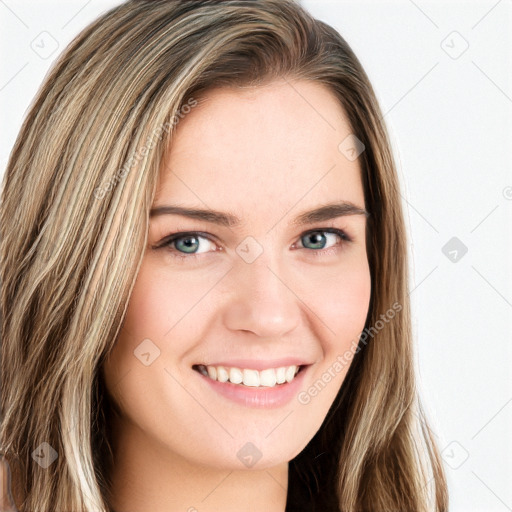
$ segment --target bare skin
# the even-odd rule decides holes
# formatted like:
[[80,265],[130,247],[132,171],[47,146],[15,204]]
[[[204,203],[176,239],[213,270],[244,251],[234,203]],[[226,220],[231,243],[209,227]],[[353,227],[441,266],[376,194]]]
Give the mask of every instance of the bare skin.
[[[128,308],[125,323],[113,351],[103,369],[108,389],[123,413],[113,426],[115,433],[114,509],[118,512],[184,512],[285,511],[289,462],[304,448],[318,430],[336,396],[350,366],[351,358],[339,367],[334,364],[347,351],[354,352],[368,312],[371,286],[365,239],[366,217],[358,213],[301,225],[290,223],[300,214],[332,202],[347,201],[364,210],[365,204],[358,160],[349,160],[337,147],[352,132],[340,104],[328,89],[317,83],[302,81],[289,83],[283,80],[255,88],[211,90],[178,125],[177,135],[161,169],[161,177],[153,208],[170,204],[233,213],[242,219],[238,227],[229,227],[176,215],[152,216],[147,249]],[[259,409],[238,404],[215,392],[192,365],[238,358],[263,361],[291,356],[300,358],[308,364],[298,391],[284,406]],[[178,232],[199,231],[196,253],[185,253],[183,240],[155,249],[165,237]],[[332,378],[307,404],[298,397],[328,373]],[[258,460],[250,467],[240,459],[240,450],[245,446]],[[134,353],[145,339],[145,349],[147,366]],[[240,248],[257,255],[258,245],[263,251],[249,264]],[[324,230],[334,228],[344,231],[351,241]],[[314,231],[318,241],[304,233]]]
[[11,484],[12,475],[10,465],[3,456],[0,459],[0,511],[5,512],[16,512],[17,509],[14,503],[13,495],[12,482]]

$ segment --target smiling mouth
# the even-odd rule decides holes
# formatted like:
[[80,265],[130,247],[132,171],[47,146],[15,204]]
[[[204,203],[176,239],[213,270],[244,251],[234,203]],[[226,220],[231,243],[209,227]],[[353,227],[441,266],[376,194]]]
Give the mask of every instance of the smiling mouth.
[[260,371],[252,369],[220,366],[209,366],[201,364],[196,364],[191,368],[212,380],[222,383],[227,382],[245,387],[262,388],[270,388],[283,385],[292,382],[298,373],[310,365],[297,365],[283,366],[276,368],[270,368]]

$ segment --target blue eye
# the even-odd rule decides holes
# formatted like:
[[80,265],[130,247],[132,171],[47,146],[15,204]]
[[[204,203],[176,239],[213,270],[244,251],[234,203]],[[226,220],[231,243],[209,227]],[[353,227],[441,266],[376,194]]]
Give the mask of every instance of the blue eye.
[[315,247],[307,247],[305,248],[318,249],[325,249],[325,246],[328,240],[328,236],[325,235],[331,235],[331,239],[339,238],[343,238],[341,234],[336,233],[329,231],[314,231],[306,234],[301,237],[302,244],[306,243],[302,240],[308,240],[307,244],[308,243],[312,243]]
[[165,245],[169,246],[173,244],[175,249],[186,254],[198,254],[197,250],[206,245],[205,243],[201,243],[201,240],[211,242],[208,238],[201,236],[197,233],[191,233],[183,236],[177,236],[181,233],[176,233],[178,234],[172,236]]
[[[196,257],[203,253],[213,252],[216,251],[208,251],[208,243],[215,244],[205,233],[197,232],[179,232],[168,236],[155,249],[165,248],[173,256],[179,258],[185,258]],[[302,247],[297,247],[307,249],[315,255],[324,255],[338,249],[342,245],[353,240],[343,231],[333,228],[327,228],[309,231],[300,236]],[[329,239],[328,235],[331,235],[332,245],[326,248]],[[336,243],[336,238],[341,239],[341,242]],[[198,252],[202,247],[206,251]]]

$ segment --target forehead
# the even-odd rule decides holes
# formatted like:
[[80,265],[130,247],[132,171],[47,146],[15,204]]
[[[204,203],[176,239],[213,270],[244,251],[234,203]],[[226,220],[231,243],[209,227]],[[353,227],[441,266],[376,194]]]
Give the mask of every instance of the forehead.
[[221,210],[227,207],[243,218],[256,216],[269,222],[276,216],[297,207],[297,211],[322,203],[345,200],[364,207],[364,197],[358,160],[349,160],[338,147],[351,133],[351,127],[337,98],[325,86],[313,82],[299,81],[293,82],[281,81],[262,86],[243,89],[221,88],[206,93],[195,107],[179,121],[176,132],[162,165],[155,206],[163,205],[169,202]]

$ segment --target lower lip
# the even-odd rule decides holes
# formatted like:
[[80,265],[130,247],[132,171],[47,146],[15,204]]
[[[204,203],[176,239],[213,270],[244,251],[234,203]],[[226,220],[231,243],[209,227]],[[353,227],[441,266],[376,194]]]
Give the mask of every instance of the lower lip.
[[250,387],[228,382],[222,383],[212,379],[194,370],[212,389],[224,397],[236,403],[246,407],[259,408],[278,408],[283,406],[290,402],[294,396],[296,396],[301,386],[304,379],[304,375],[309,366],[304,366],[290,383],[277,384],[273,387]]

